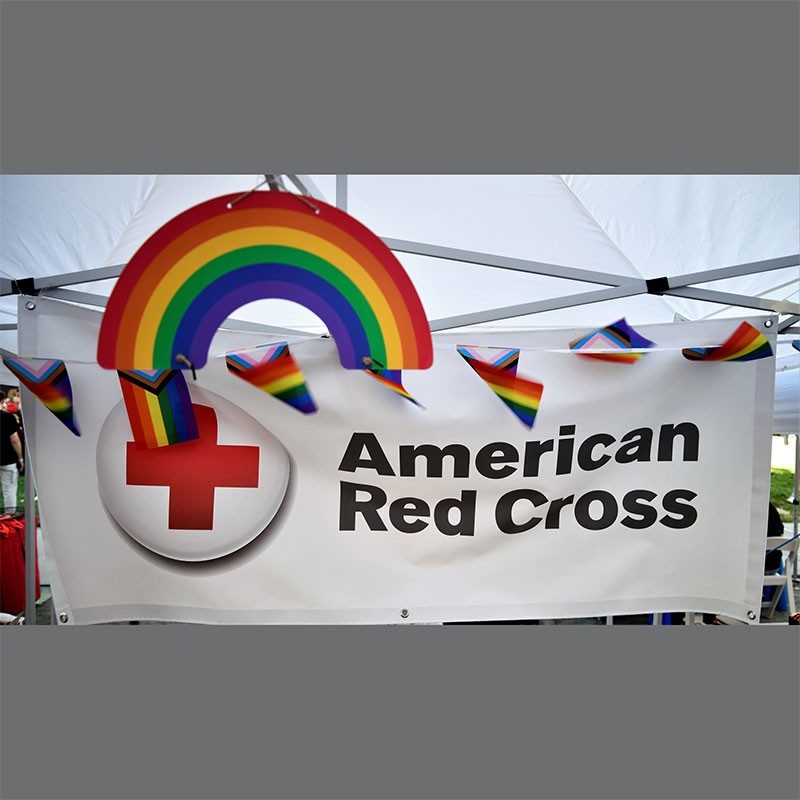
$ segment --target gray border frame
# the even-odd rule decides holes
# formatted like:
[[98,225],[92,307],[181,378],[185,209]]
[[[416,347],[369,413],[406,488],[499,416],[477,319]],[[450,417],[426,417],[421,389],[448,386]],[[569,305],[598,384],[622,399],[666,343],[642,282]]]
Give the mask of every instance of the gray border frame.
[[465,2],[430,0],[423,2],[339,0],[194,2],[183,0],[93,2],[89,0],[3,0],[0,85],[4,108],[0,171],[24,173],[275,172],[337,173],[704,172],[800,172],[797,29],[800,6],[791,0],[645,0],[568,0]]

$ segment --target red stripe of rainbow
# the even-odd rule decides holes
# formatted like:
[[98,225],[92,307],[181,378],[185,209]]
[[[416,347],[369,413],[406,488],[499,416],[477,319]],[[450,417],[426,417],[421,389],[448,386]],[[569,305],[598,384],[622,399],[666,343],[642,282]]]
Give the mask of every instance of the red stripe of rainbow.
[[748,322],[742,322],[728,339],[721,345],[712,347],[690,348],[683,349],[682,353],[685,358],[696,361],[751,361],[772,356],[772,349],[766,336]]
[[379,238],[345,212],[315,200],[320,213],[315,213],[291,193],[255,192],[231,206],[236,195],[218,197],[184,211],[153,234],[136,253],[119,278],[105,311],[98,344],[98,363],[108,369],[165,369],[186,366],[175,357],[183,354],[197,369],[205,364],[211,339],[222,321],[243,304],[265,298],[280,298],[300,303],[318,315],[327,326],[337,345],[343,367],[364,369],[365,358],[371,358],[391,369],[428,368],[434,355],[428,322],[415,288],[401,264]]

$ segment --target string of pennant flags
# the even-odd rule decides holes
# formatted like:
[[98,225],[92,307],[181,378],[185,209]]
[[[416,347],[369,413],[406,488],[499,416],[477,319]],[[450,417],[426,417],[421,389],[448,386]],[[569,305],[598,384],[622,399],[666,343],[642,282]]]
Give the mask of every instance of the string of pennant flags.
[[[135,443],[142,448],[162,447],[198,438],[198,429],[184,371],[180,369],[116,370]],[[291,352],[289,342],[278,342],[241,349],[223,354],[229,373],[303,414],[314,414],[317,408],[304,374]],[[488,347],[456,345],[456,350],[473,372],[527,428],[533,427],[542,400],[544,385],[535,379],[518,374],[520,348]],[[66,362],[56,359],[33,359],[3,354],[3,362],[25,387],[75,435],[81,436],[74,414],[72,388]],[[587,332],[569,343],[569,350],[580,358],[630,366],[660,347],[638,333],[622,318],[608,326]],[[690,362],[748,362],[773,356],[772,348],[766,336],[748,322],[742,322],[726,340],[719,345],[681,348],[682,356]],[[402,370],[389,370],[369,358],[361,371],[381,386],[422,409],[423,405],[404,388]],[[795,348],[800,350],[800,343],[792,342]]]

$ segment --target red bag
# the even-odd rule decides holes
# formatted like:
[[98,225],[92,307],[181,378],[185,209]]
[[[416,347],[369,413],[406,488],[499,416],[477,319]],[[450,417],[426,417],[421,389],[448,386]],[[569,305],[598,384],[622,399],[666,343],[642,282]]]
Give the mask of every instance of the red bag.
[[[25,611],[25,529],[24,520],[18,517],[0,517],[0,611],[15,615]],[[37,601],[41,595],[39,571],[37,559],[35,577],[36,595]],[[38,548],[33,557],[38,557]]]

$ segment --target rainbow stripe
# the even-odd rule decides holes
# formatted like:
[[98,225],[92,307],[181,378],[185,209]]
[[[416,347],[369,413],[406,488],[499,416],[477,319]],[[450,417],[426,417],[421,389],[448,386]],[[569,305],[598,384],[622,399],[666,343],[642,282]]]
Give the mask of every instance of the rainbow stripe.
[[683,348],[682,353],[685,358],[695,361],[714,361],[743,362],[772,357],[772,349],[766,336],[748,322],[742,322],[728,339],[719,346],[692,348]]
[[61,360],[50,359],[44,360],[24,360],[12,357],[3,357],[3,362],[6,366],[31,393],[35,395],[73,434],[80,437],[80,432],[74,417],[72,387],[65,363]]
[[303,373],[290,353],[287,343],[283,342],[253,350],[232,352],[226,355],[226,364],[229,371],[262,391],[267,393],[286,403],[305,414],[317,412],[317,407],[308,389]]
[[343,367],[362,370],[368,357],[391,369],[426,368],[432,364],[433,347],[426,315],[412,282],[399,261],[377,236],[343,211],[316,200],[317,214],[294,194],[260,190],[234,203],[236,195],[221,196],[186,210],[157,230],[137,251],[118,280],[105,311],[98,343],[98,363],[108,369],[167,369],[187,366],[177,356],[182,355],[198,368],[206,363],[211,340],[222,321],[243,304],[266,298],[279,298],[303,304],[322,319],[336,342]]
[[472,349],[464,346],[458,346],[458,351],[470,366],[489,387],[527,427],[532,428],[540,405],[543,390],[543,384],[524,378],[520,377],[510,370],[486,361],[476,357]]
[[135,444],[141,449],[151,449],[196,439],[199,435],[196,419],[184,374],[179,370],[119,370],[118,373],[124,401]]
[[623,318],[608,326],[594,330],[571,342],[568,347],[582,357],[615,363],[634,364],[646,353],[640,352],[652,347],[654,343],[639,334]]
[[374,367],[369,370],[365,370],[365,373],[392,391],[421,408],[425,408],[402,386],[402,370],[384,370],[377,367]]

